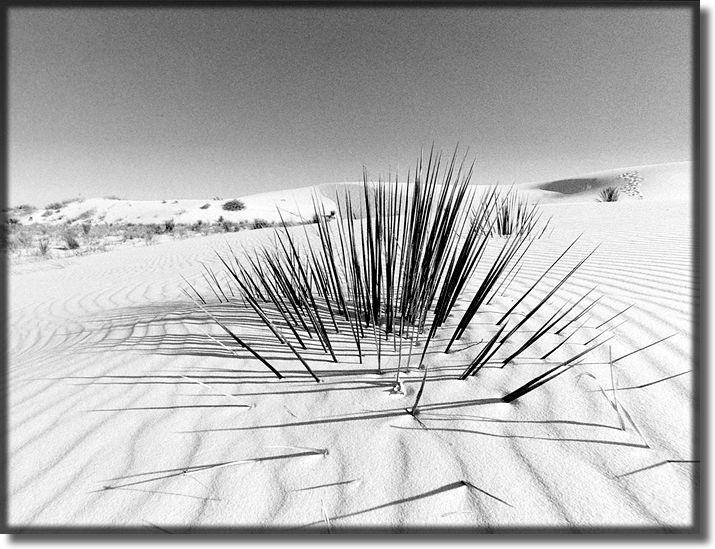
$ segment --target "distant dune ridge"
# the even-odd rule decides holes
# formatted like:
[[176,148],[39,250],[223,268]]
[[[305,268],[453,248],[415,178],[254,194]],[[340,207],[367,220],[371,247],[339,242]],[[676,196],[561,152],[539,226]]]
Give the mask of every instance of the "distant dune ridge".
[[[221,218],[233,222],[249,222],[260,219],[273,223],[279,222],[281,214],[288,223],[310,222],[314,214],[314,199],[318,200],[327,214],[338,211],[338,203],[346,213],[346,193],[350,198],[356,216],[364,210],[364,196],[361,182],[319,184],[315,186],[275,191],[244,196],[207,199],[130,200],[107,198],[76,199],[54,209],[41,208],[29,213],[13,209],[9,214],[23,224],[33,223],[125,223],[144,224],[161,223],[170,219],[179,224],[191,224],[199,221],[213,223]],[[628,186],[628,174],[634,174],[643,181],[639,183],[642,198],[648,200],[669,200],[689,197],[692,161],[612,169],[572,178],[545,182],[516,184],[516,189],[541,203],[560,201],[574,202],[595,201],[602,189],[611,186],[623,189]],[[222,205],[236,197],[246,208],[238,211],[223,210]],[[620,200],[630,200],[635,197],[621,191]],[[491,188],[488,184],[483,186],[484,190]]]
[[[213,223],[221,218],[233,222],[251,222],[259,218],[272,223],[279,222],[281,215],[289,224],[310,221],[314,213],[313,198],[319,198],[327,214],[336,209],[334,203],[314,191],[314,187],[303,188],[275,191],[239,197],[225,197],[218,199],[178,199],[156,200],[134,200],[114,198],[94,198],[73,200],[56,208],[40,208],[30,213],[11,211],[10,215],[17,218],[20,223],[46,223],[50,224],[65,223],[125,223],[144,224],[161,223],[171,218],[176,224],[191,224],[199,221]],[[225,210],[222,205],[236,199],[243,203],[244,208],[240,210]]]
[[[242,307],[237,320],[238,294],[222,302],[206,291],[205,264],[221,278],[226,274],[215,252],[249,251],[274,240],[274,228],[207,235],[201,238],[167,239],[151,246],[120,247],[109,252],[36,261],[10,272],[8,304],[8,524],[14,528],[53,527],[128,527],[153,532],[178,533],[205,528],[288,529],[295,533],[370,528],[397,532],[446,528],[490,532],[553,528],[562,531],[598,532],[637,528],[666,533],[694,527],[700,458],[694,445],[694,295],[691,162],[620,168],[556,181],[516,185],[517,189],[540,203],[554,230],[535,240],[518,270],[501,285],[448,354],[444,352],[447,333],[438,332],[424,359],[430,368],[418,418],[405,413],[420,387],[423,373],[414,368],[400,376],[404,394],[393,391],[395,364],[385,360],[383,376],[376,373],[376,349],[366,337],[363,364],[349,351],[349,334],[331,332],[339,362],[331,362],[315,343],[301,354],[322,379],[318,384],[255,316]],[[149,201],[89,199],[23,215],[20,221],[146,223],[265,219],[278,221],[277,204],[288,222],[311,219],[316,192],[328,215],[345,189],[360,204],[360,184],[344,183],[212,200]],[[591,311],[561,335],[551,331],[515,360],[504,364],[501,352],[473,378],[457,378],[484,348],[502,311],[512,307],[580,234],[554,281],[597,247],[597,251],[534,317],[540,324],[591,291],[582,304]],[[204,292],[210,308],[286,375],[280,380],[218,327],[182,292],[188,282]],[[565,373],[512,405],[499,398],[564,360],[612,335],[611,339]],[[623,193],[616,204],[597,203],[600,189],[632,182],[636,171],[642,199]],[[454,306],[458,318],[467,309],[490,262],[480,265]],[[318,224],[288,228],[298,243],[318,235]],[[494,259],[506,238],[490,237],[484,254]],[[222,204],[237,197],[246,205],[241,211],[222,210]],[[523,303],[531,307],[545,293],[539,288]],[[553,349],[549,363],[532,361]]]

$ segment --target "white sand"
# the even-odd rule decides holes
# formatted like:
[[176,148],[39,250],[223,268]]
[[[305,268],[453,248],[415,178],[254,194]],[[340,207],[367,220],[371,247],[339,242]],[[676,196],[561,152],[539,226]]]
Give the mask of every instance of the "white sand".
[[[525,527],[556,527],[575,530],[614,527],[678,528],[693,525],[693,484],[698,471],[693,445],[693,314],[692,227],[689,171],[662,167],[642,168],[644,199],[605,204],[594,202],[594,187],[558,196],[552,190],[544,212],[553,216],[554,233],[535,244],[520,278],[474,320],[452,354],[441,353],[451,330],[441,331],[427,356],[430,371],[419,422],[401,411],[412,403],[422,372],[405,375],[406,397],[389,394],[396,363],[386,364],[391,373],[376,376],[374,356],[360,366],[347,343],[338,344],[339,365],[314,352],[305,356],[324,381],[318,386],[260,325],[244,332],[288,377],[280,381],[242,350],[238,359],[205,334],[229,341],[181,294],[182,278],[200,280],[200,261],[217,264],[213,250],[271,239],[272,229],[217,235],[64,260],[54,267],[12,273],[9,282],[9,522],[12,527],[67,526],[126,526],[175,532],[202,527],[282,527],[323,531],[366,526],[391,529],[465,527],[486,530]],[[542,372],[546,367],[522,358],[502,368],[489,367],[465,382],[454,379],[477,353],[494,320],[582,231],[573,262],[601,243],[599,251],[560,293],[563,299],[576,297],[597,284],[602,299],[584,330],[553,359],[570,357],[597,331],[593,328],[632,303],[611,341],[614,358],[677,331],[677,336],[615,364],[619,401],[643,435],[630,424],[621,431],[617,415],[588,372],[605,388],[611,388],[607,348],[600,348],[579,366],[512,404],[490,402]],[[536,357],[560,340],[550,334],[527,355]],[[471,298],[474,287],[465,291],[459,309]],[[191,467],[236,462],[199,470]]]

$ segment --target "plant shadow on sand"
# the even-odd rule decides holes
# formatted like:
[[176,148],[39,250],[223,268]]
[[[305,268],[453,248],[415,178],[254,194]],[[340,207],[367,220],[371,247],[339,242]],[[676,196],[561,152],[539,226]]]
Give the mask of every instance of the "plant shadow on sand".
[[[265,357],[286,365],[282,368],[285,378],[278,380],[267,371],[250,366],[251,355],[235,345],[229,349],[218,344],[214,339],[222,339],[226,346],[231,345],[230,339],[219,334],[214,337],[185,333],[187,328],[210,325],[210,318],[203,312],[190,307],[178,310],[175,303],[123,308],[92,319],[95,330],[76,351],[81,352],[104,352],[108,350],[133,351],[146,354],[199,356],[239,361],[236,370],[229,367],[194,366],[176,373],[100,375],[96,376],[66,376],[59,378],[77,385],[163,385],[193,387],[199,382],[208,386],[242,388],[231,396],[249,397],[322,394],[339,392],[386,391],[392,387],[396,367],[387,365],[380,376],[370,366],[357,364],[349,339],[345,341],[344,348],[336,343],[336,354],[342,359],[339,365],[325,358],[317,347],[314,351],[322,364],[316,366],[322,381],[316,386],[301,368],[295,368],[293,356],[268,338],[260,339],[261,323],[259,319],[241,318],[241,327],[254,326],[258,337],[252,337],[251,342],[262,349]],[[639,448],[647,447],[640,443],[630,443],[626,441],[569,437],[540,436],[529,433],[529,425],[566,425],[622,431],[617,425],[562,419],[536,421],[524,419],[512,420],[481,418],[486,424],[510,423],[524,428],[521,433],[507,434],[461,428],[444,428],[439,422],[465,421],[465,417],[455,413],[438,416],[436,412],[491,405],[507,406],[501,397],[487,397],[422,404],[418,416],[420,423],[415,426],[391,426],[400,429],[413,429],[519,439],[571,442],[589,442]],[[342,423],[390,419],[409,415],[409,409],[403,406],[307,420],[189,431],[193,433],[294,428]],[[169,410],[194,410],[198,413],[219,409],[251,408],[248,404],[194,404],[163,406],[141,406],[121,408],[95,408],[91,412],[145,412]],[[432,365],[428,385],[442,381],[457,381],[460,374],[468,364],[453,362],[448,365]],[[212,312],[228,323],[236,311],[224,305],[212,307]],[[403,374],[402,381],[405,387],[415,387],[420,384],[421,375],[411,377]],[[453,348],[453,355],[484,343],[476,342]],[[442,351],[436,345],[428,354],[441,355]],[[343,363],[343,356],[352,357],[352,362]],[[364,350],[362,355],[367,358],[371,354]],[[499,368],[495,364],[484,368]],[[260,385],[260,390],[249,389]]]

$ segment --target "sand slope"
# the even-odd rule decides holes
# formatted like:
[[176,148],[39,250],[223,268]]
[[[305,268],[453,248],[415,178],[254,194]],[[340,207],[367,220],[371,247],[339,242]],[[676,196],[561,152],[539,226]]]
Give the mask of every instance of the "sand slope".
[[[9,523],[15,527],[58,526],[127,526],[173,532],[202,527],[278,527],[332,531],[366,526],[391,529],[464,527],[482,529],[559,527],[578,531],[612,527],[643,527],[669,530],[693,525],[693,488],[699,471],[692,443],[693,358],[691,350],[693,289],[690,208],[686,184],[671,188],[671,200],[544,205],[544,211],[553,217],[554,233],[535,244],[523,274],[476,319],[451,354],[442,353],[449,330],[439,334],[427,359],[431,369],[419,423],[402,411],[413,400],[422,372],[405,375],[406,397],[389,394],[396,362],[387,363],[388,375],[375,375],[375,356],[360,364],[342,335],[334,335],[340,361],[337,365],[315,350],[304,355],[324,381],[317,385],[255,319],[243,318],[241,332],[288,374],[280,381],[243,351],[230,352],[208,336],[232,344],[180,291],[182,275],[199,282],[201,260],[216,265],[215,248],[247,246],[271,238],[272,229],[211,236],[66,260],[52,268],[13,274],[10,279],[9,396]],[[600,243],[600,249],[562,293],[562,299],[574,298],[597,284],[596,294],[604,296],[584,329],[553,358],[569,358],[596,332],[595,327],[632,303],[612,342],[613,358],[676,332],[670,340],[623,360],[614,368],[619,402],[635,422],[622,430],[611,404],[597,389],[612,387],[607,348],[601,348],[579,366],[512,405],[493,401],[544,370],[525,359],[502,367],[491,365],[466,382],[454,378],[472,359],[496,319],[578,234],[583,233],[569,266]],[[556,335],[533,348],[535,357],[557,342]],[[215,314],[236,314],[224,306],[213,305]],[[291,229],[300,234],[314,225]]]

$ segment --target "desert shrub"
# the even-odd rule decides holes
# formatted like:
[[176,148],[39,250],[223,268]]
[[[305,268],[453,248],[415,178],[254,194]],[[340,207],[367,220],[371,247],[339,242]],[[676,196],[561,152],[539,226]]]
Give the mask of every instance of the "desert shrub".
[[80,245],[73,232],[68,228],[62,232],[62,238],[65,242],[67,249],[72,250],[79,249]]
[[163,234],[165,229],[163,225],[155,224],[157,223],[153,223],[145,226],[145,230],[146,232],[150,232],[155,235],[162,234]]
[[179,239],[183,239],[188,237],[188,231],[189,227],[185,224],[177,224],[171,233],[174,237]]
[[19,247],[23,248],[27,248],[31,246],[32,242],[32,235],[29,231],[24,228],[18,228],[18,230],[13,233],[15,237],[17,243]]
[[4,224],[6,225],[0,225],[0,237],[2,241],[2,247],[8,251],[19,251],[28,248],[32,242],[32,236],[26,228],[20,225]]
[[219,221],[219,226],[223,232],[235,232],[239,230],[242,224],[226,220],[222,218],[220,222]]
[[225,202],[222,206],[223,209],[229,211],[239,211],[245,209],[245,205],[241,200],[236,199]]
[[201,206],[200,205],[200,209],[208,209],[210,207],[210,203],[207,203]]
[[259,229],[267,227],[269,227],[271,223],[264,219],[263,219],[258,218],[253,221],[252,226],[251,224],[252,229]]
[[9,217],[8,219],[7,217],[6,223],[9,225],[15,225],[19,224],[19,219],[11,217]]
[[173,232],[175,227],[175,223],[173,219],[169,219],[164,222],[164,232],[169,233]]
[[619,188],[612,186],[602,188],[596,201],[603,202],[613,202],[618,201],[620,193]]
[[92,228],[92,224],[90,223],[86,223],[82,224],[82,229],[83,233],[85,236],[89,235],[90,232]]
[[41,237],[38,241],[38,250],[39,254],[43,256],[47,255],[47,254],[49,250],[49,239],[44,237]]

